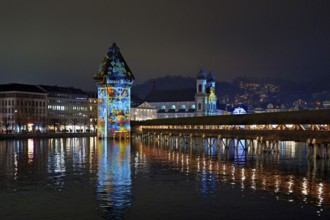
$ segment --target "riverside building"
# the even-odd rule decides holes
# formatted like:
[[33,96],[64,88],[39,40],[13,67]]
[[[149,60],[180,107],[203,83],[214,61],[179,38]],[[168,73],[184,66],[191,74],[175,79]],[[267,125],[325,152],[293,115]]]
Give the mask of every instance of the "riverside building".
[[44,90],[39,87],[35,85],[19,84],[13,83],[8,84],[4,84],[0,85],[0,124],[1,128],[0,131],[3,133],[32,132],[31,131],[39,132],[44,131],[47,123],[47,94]]
[[47,113],[48,126],[49,130],[55,132],[85,132],[89,127],[88,97],[86,93],[80,89],[72,87],[66,87],[43,85],[39,85],[40,88],[47,93],[48,102],[47,107],[48,115]]
[[88,100],[88,95],[80,89],[70,87],[66,87],[43,85],[35,85],[11,83],[0,85],[0,132],[5,133],[44,132],[84,132],[92,129],[92,125],[90,122],[90,117],[96,118],[94,115],[89,112],[91,106],[96,104]]
[[154,87],[145,99],[151,106],[157,109],[157,118],[169,118],[188,117],[201,116],[214,115],[218,115],[222,112],[217,109],[217,97],[215,91],[215,79],[214,74],[210,71],[208,75],[202,67],[197,75],[196,82],[196,88],[191,89],[169,90],[158,90]]

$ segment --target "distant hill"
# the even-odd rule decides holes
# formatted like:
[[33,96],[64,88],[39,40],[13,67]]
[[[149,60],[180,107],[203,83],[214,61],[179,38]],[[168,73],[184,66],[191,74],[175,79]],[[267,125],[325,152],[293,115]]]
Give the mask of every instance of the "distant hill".
[[196,79],[192,77],[172,76],[165,76],[163,77],[162,77],[151,79],[141,84],[133,85],[132,89],[132,93],[141,98],[142,99],[144,99],[152,89],[153,85],[157,88],[156,89],[162,90],[173,89],[180,89],[180,88],[184,89],[191,88],[195,88],[196,84]]
[[[279,87],[278,93],[274,94],[272,98],[266,101],[272,102],[290,104],[294,101],[300,99],[307,101],[330,99],[330,91],[328,78],[316,79],[308,83],[299,83],[277,78],[266,78],[244,77],[239,77],[230,82],[223,82],[225,81],[216,82],[216,91],[219,100],[224,100],[233,101],[237,97],[247,92],[247,91],[240,88],[240,82],[266,84],[270,83]],[[196,88],[196,80],[194,77],[172,76],[165,76],[162,77],[151,79],[141,84],[135,84],[132,88],[132,93],[142,99],[146,97],[152,89],[153,85],[157,89],[161,90],[172,89],[181,89]]]

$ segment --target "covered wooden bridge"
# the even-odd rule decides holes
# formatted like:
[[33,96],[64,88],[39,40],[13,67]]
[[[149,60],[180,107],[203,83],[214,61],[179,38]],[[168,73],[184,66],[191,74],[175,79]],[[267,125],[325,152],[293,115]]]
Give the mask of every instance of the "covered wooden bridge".
[[235,139],[242,140],[258,140],[265,151],[270,149],[277,150],[277,146],[278,141],[289,141],[306,142],[313,151],[312,156],[318,158],[330,157],[330,109],[323,110],[295,111],[289,112],[267,113],[240,115],[209,116],[201,117],[180,118],[158,119],[139,122],[132,122],[132,135],[138,135],[145,139],[151,138],[155,139],[168,141],[174,137],[181,137],[186,140],[193,137],[210,138],[216,139],[217,144]]

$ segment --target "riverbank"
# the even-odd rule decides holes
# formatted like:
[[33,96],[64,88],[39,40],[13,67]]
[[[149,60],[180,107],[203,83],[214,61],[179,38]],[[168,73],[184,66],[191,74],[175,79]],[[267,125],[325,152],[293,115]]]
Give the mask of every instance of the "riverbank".
[[96,135],[96,133],[27,133],[25,134],[0,134],[0,140],[16,139],[20,139],[39,138],[64,138],[83,137],[95,137]]

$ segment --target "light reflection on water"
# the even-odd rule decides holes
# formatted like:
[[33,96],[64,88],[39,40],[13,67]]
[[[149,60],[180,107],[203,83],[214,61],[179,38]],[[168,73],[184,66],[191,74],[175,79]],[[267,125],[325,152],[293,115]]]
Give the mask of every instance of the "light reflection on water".
[[238,143],[233,143],[228,147],[204,144],[197,141],[198,145],[174,145],[157,142],[153,143],[143,144],[136,142],[139,146],[140,152],[136,159],[137,163],[140,158],[150,157],[167,160],[171,165],[174,170],[179,166],[181,172],[196,175],[201,183],[201,192],[205,194],[213,194],[216,184],[230,184],[241,189],[243,191],[260,191],[272,193],[279,200],[285,200],[289,202],[295,202],[299,204],[306,204],[316,207],[316,214],[321,215],[323,209],[329,209],[330,205],[330,190],[329,171],[330,167],[329,160],[320,160],[306,159],[306,147],[304,143],[286,142],[280,142],[280,152],[275,152],[257,153],[250,150],[244,152],[243,147],[244,143],[239,143],[237,148],[233,147]]
[[122,141],[118,142],[111,141],[111,145],[108,144],[108,140],[105,139],[98,142],[98,152],[99,164],[97,184],[97,201],[99,199],[100,207],[104,209],[104,216],[110,219],[119,219],[124,217],[125,212],[131,205],[131,190],[132,186],[131,175],[130,152],[130,146],[129,142]]
[[[131,205],[131,185],[130,142],[115,142],[99,141],[95,138],[70,138],[60,139],[37,139],[0,141],[0,205],[3,209],[0,213],[0,219],[7,218],[23,218],[29,216],[34,219],[41,219],[50,218],[59,219],[64,216],[75,220],[80,215],[85,219],[97,218],[116,219],[122,219],[125,212]],[[8,203],[8,199],[15,201],[21,201],[22,195],[29,196],[33,204],[18,204],[22,212],[17,212],[17,203],[13,206]],[[45,195],[51,204],[43,210],[39,209],[43,199],[40,194]],[[78,206],[87,206],[86,211]],[[50,201],[56,199],[58,204]],[[71,204],[75,202],[80,205]]]
[[[153,184],[165,185],[169,183],[177,183],[173,189],[179,192],[184,191],[189,186],[196,186],[191,193],[201,193],[205,202],[216,200],[215,195],[219,187],[226,185],[245,193],[265,192],[279,200],[316,207],[315,216],[321,215],[324,210],[328,210],[330,206],[329,160],[306,160],[306,147],[303,143],[285,142],[279,142],[280,153],[257,153],[251,150],[244,152],[244,141],[232,142],[229,148],[221,146],[203,144],[200,140],[194,145],[163,145],[159,143],[142,144],[138,139],[131,142],[124,141],[100,140],[93,138],[68,138],[64,139],[36,139],[0,141],[0,205],[5,211],[0,212],[0,217],[9,218],[23,218],[28,213],[35,219],[40,219],[61,217],[78,218],[77,212],[84,218],[123,219],[130,210],[139,209],[139,200],[135,199],[134,195],[138,195],[139,183],[151,188]],[[46,207],[42,212],[38,201],[42,199],[36,195],[41,195],[49,197],[52,208]],[[8,201],[18,201],[27,194],[31,197],[30,204],[12,204]],[[161,198],[167,207],[171,205],[165,198]],[[182,198],[189,201],[190,197],[181,194]],[[80,205],[74,206],[64,205],[74,202]],[[150,195],[152,200],[159,199],[156,195]],[[25,209],[29,211],[17,212],[17,205],[20,211]],[[184,176],[190,177],[184,179],[184,183],[180,182]],[[151,179],[156,176],[161,179]]]

